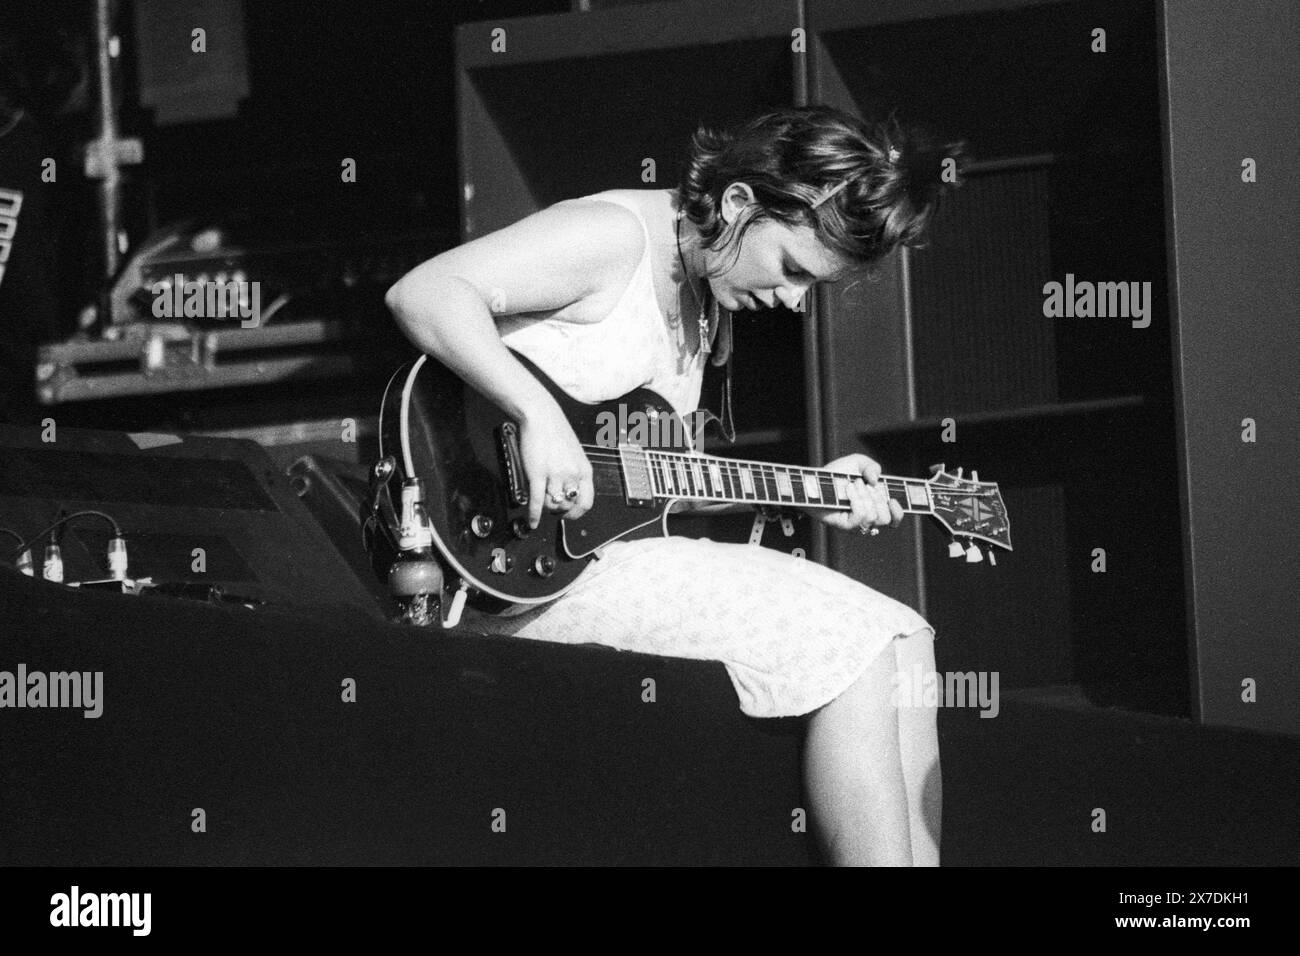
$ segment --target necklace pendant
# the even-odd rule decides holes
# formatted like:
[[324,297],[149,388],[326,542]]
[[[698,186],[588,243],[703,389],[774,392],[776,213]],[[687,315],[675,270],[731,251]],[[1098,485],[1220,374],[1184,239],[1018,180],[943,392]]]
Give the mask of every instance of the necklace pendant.
[[709,323],[707,317],[703,312],[699,317],[699,345],[698,354],[706,355],[710,354],[709,333]]

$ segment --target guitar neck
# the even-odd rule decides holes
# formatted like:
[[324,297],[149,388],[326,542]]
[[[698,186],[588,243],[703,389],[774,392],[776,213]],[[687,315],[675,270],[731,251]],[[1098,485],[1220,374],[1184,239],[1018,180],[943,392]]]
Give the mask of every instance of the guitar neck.
[[[859,475],[804,467],[644,449],[623,451],[623,466],[628,470],[630,482],[649,488],[655,498],[673,498],[709,502],[848,510],[852,507],[848,489],[851,482],[863,480]],[[898,502],[906,513],[932,514],[929,490],[925,480],[882,475],[880,479],[892,499]]]

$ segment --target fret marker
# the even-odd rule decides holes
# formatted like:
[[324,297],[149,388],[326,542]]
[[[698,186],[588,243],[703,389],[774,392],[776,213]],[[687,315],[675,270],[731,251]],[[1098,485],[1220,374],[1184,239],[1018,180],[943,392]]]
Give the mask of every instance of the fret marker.
[[674,492],[671,473],[668,463],[661,458],[659,462],[662,475],[665,494],[671,494]]
[[775,479],[778,490],[778,496],[782,495],[793,498],[793,489],[789,474],[782,471],[775,471]]
[[807,473],[802,473],[803,483],[806,498],[810,500],[816,499],[820,501],[821,497],[820,483],[814,475]]
[[722,496],[724,493],[720,467],[716,464],[709,464],[709,473],[713,486],[715,495]]
[[753,478],[748,469],[741,466],[738,470],[740,474],[741,482],[744,492],[751,495],[755,494],[755,488]]
[[915,484],[909,483],[907,486],[909,504],[921,507],[928,507],[929,503],[928,488],[923,484]]
[[833,482],[836,494],[838,500],[843,500],[847,501],[849,499],[848,486],[848,478],[837,475],[833,478]]
[[679,486],[685,494],[691,494],[690,487],[685,467],[680,459],[674,462],[679,482]]
[[704,479],[702,467],[699,463],[692,462],[691,467],[699,490],[697,494],[707,494],[707,487]]

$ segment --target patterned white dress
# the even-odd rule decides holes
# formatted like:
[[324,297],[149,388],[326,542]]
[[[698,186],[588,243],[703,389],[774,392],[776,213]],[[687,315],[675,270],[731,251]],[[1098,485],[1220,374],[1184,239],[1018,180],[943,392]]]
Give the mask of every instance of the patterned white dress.
[[[894,639],[935,630],[912,608],[820,564],[769,548],[679,537],[610,542],[564,597],[514,615],[497,617],[467,612],[464,624],[479,631],[565,643],[598,643],[619,649],[675,657],[722,661],[733,683],[743,712],[756,718],[806,715],[842,694]],[[622,297],[607,318],[594,324],[551,319],[504,317],[498,326],[507,345],[531,359],[573,397],[590,402],[609,400],[645,385],[668,399],[679,413],[697,408],[705,363],[678,323],[670,323],[658,307],[651,270],[651,236],[642,219],[647,249]],[[582,198],[618,203],[641,218],[635,203],[615,190]]]

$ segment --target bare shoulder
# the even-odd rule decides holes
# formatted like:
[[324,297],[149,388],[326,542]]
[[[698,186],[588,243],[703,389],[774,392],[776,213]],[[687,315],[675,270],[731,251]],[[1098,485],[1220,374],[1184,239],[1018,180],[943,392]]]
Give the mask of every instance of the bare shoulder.
[[600,272],[630,275],[645,250],[645,238],[637,214],[617,203],[581,198],[559,201],[495,233],[500,242],[514,241],[526,246],[545,250],[558,261],[571,260],[586,270],[596,265]]
[[557,202],[542,212],[552,212],[569,228],[586,233],[588,238],[597,245],[612,245],[616,256],[611,258],[630,257],[633,268],[645,249],[645,234],[637,214],[617,202],[588,198],[572,198]]
[[616,203],[570,198],[552,204],[513,223],[446,251],[412,271],[406,294],[421,295],[420,277],[457,276],[478,290],[495,315],[560,315],[571,321],[598,321],[608,314],[632,276],[645,250],[646,240],[636,214]]
[[582,296],[555,313],[570,321],[597,322],[607,316],[626,288],[646,251],[646,234],[636,213],[618,203],[587,198],[571,198],[558,202],[536,214],[539,227],[548,232],[547,240],[557,259],[568,262],[584,280]]

